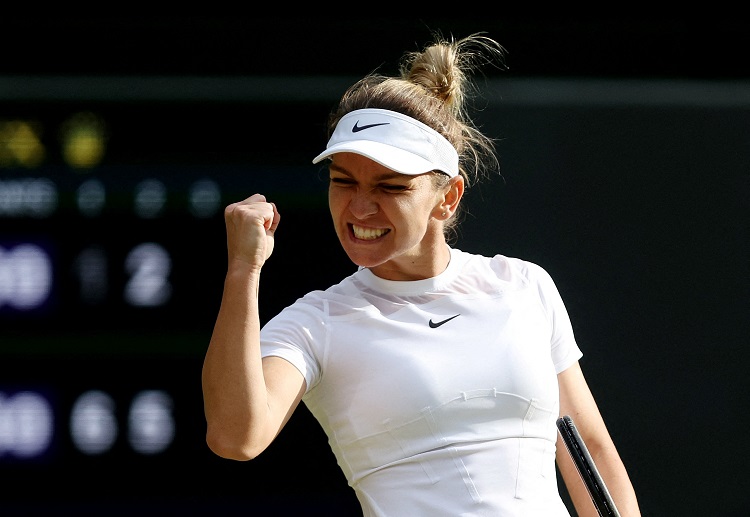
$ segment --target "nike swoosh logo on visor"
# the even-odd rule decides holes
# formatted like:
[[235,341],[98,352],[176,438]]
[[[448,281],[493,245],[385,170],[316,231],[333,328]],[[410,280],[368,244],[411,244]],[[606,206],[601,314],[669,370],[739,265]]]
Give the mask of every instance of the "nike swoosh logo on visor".
[[456,315],[439,322],[434,322],[431,318],[429,322],[429,327],[432,328],[436,328],[459,316],[461,314]]
[[360,126],[358,124],[358,120],[353,127],[352,130],[353,134],[354,133],[370,128],[383,125],[387,125],[391,123],[377,123]]

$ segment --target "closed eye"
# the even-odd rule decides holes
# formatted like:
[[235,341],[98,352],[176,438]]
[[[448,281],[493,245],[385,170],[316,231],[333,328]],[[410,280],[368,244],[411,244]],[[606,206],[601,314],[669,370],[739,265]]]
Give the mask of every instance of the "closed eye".
[[[402,192],[408,190],[409,186],[400,184],[396,184],[380,183],[375,187],[383,191],[391,193]],[[334,184],[338,186],[346,187],[358,185],[356,181],[350,178],[346,177],[331,177],[330,180],[331,184]]]
[[330,182],[334,184],[345,186],[357,184],[354,180],[348,178],[340,177],[333,177],[335,178],[330,178]]
[[380,186],[381,189],[390,192],[399,192],[404,191],[408,189],[408,187],[404,185],[392,184],[385,184]]

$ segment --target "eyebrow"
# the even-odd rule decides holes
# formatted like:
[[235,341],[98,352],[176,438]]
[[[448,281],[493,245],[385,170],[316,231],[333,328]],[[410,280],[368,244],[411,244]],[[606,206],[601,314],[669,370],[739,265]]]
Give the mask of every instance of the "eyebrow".
[[[409,175],[404,174],[393,171],[391,172],[383,173],[378,175],[373,178],[378,181],[408,177]],[[330,170],[336,172],[349,176],[353,176],[345,169],[332,163],[328,166]]]

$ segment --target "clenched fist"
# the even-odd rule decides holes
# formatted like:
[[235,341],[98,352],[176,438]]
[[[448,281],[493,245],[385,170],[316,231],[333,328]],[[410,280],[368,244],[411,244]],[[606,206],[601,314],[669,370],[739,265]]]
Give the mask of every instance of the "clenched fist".
[[242,201],[228,205],[225,209],[224,214],[227,236],[228,258],[230,263],[235,259],[246,263],[255,268],[261,268],[267,259],[271,256],[274,246],[274,235],[280,220],[280,215],[274,203],[268,202],[263,194],[255,194]]

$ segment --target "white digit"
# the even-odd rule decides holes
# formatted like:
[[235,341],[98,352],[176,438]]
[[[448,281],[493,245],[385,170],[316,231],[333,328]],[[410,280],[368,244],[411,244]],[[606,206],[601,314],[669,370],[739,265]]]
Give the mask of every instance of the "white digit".
[[143,181],[136,186],[135,200],[135,204],[134,208],[136,215],[142,218],[154,218],[159,216],[162,212],[166,204],[167,194],[167,189],[161,181],[153,179],[148,179]]
[[28,214],[34,217],[44,218],[52,214],[57,207],[58,199],[58,195],[56,187],[51,181],[45,178],[29,180],[25,186],[24,195],[24,203],[27,207]]
[[43,218],[50,216],[56,210],[58,203],[58,195],[57,188],[51,180],[45,178],[0,181],[0,215],[8,215],[13,217],[24,216]]
[[129,442],[135,451],[144,454],[155,454],[163,451],[171,444],[174,436],[175,426],[172,414],[172,400],[167,393],[157,390],[140,392],[132,401],[129,416]]
[[107,393],[95,390],[91,390],[80,395],[76,401],[71,412],[70,431],[73,442],[77,449],[86,454],[95,455],[103,453],[111,449],[118,435],[118,426],[115,414],[115,402]]
[[201,218],[211,217],[221,209],[221,194],[219,186],[215,181],[206,179],[195,182],[191,187],[189,194],[189,208],[191,213],[195,216]]
[[23,391],[6,398],[0,392],[0,456],[6,451],[18,457],[27,458],[43,454],[48,448],[52,440],[54,426],[53,412],[48,401],[44,397],[37,393],[29,391]]
[[15,308],[22,310],[28,310],[41,306],[47,299],[51,292],[53,280],[53,273],[51,259],[43,249],[33,244],[20,244],[8,251],[4,251],[0,246],[0,306],[6,303]]
[[90,179],[79,186],[76,192],[76,201],[80,212],[85,216],[94,217],[100,214],[105,205],[106,199],[106,191],[104,185],[100,180],[94,179]]
[[168,279],[171,269],[171,260],[167,251],[160,245],[153,243],[143,243],[134,248],[126,257],[125,266],[126,270],[131,276],[126,284],[124,296],[128,303],[135,306],[157,306],[164,305],[170,298],[172,289]]

